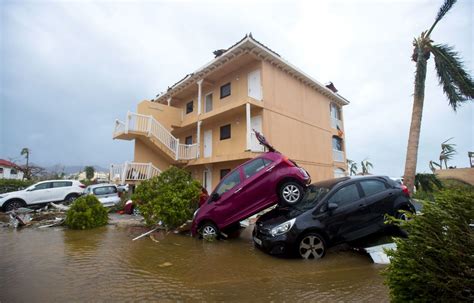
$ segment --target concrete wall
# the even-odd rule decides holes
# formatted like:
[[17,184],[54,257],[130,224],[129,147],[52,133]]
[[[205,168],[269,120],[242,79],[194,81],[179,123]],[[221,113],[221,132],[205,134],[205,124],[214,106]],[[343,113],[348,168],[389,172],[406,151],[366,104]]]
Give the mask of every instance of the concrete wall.
[[145,115],[151,115],[159,122],[170,131],[172,130],[172,125],[178,125],[181,121],[181,110],[177,108],[145,100],[139,103],[137,107],[137,113]]
[[153,165],[161,170],[167,169],[171,164],[168,159],[169,158],[164,156],[154,149],[147,144],[146,144],[140,139],[135,139],[134,158],[134,162],[147,163],[151,162]]
[[436,173],[437,177],[441,178],[442,179],[454,179],[462,181],[470,184],[474,186],[474,168],[458,168],[454,169],[449,169],[437,170]]

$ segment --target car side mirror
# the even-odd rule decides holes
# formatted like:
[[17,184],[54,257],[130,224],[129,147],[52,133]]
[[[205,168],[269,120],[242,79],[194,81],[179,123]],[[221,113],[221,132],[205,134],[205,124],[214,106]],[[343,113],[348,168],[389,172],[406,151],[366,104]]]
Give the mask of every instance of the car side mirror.
[[327,209],[330,211],[334,210],[338,208],[338,204],[334,203],[328,203]]
[[211,194],[210,201],[213,202],[211,201],[216,201],[220,199],[220,195],[217,193],[215,192]]

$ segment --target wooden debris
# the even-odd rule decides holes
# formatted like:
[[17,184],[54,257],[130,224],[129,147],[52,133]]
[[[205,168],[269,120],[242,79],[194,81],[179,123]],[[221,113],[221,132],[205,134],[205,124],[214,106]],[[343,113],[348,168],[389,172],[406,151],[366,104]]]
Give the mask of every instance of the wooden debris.
[[152,233],[160,228],[161,227],[157,227],[153,229],[138,236],[131,240],[133,241],[137,240],[146,236]]

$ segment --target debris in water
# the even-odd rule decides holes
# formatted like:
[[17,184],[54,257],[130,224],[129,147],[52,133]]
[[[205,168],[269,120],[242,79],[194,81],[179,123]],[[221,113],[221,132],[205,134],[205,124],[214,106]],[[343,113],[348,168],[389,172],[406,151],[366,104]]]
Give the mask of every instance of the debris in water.
[[364,250],[368,253],[369,253],[374,263],[379,264],[389,264],[390,260],[385,251],[388,250],[394,250],[397,248],[395,243],[387,243],[389,244],[385,244],[364,248]]
[[173,265],[173,264],[169,262],[165,262],[161,264],[158,266],[161,268],[169,267]]
[[131,240],[133,241],[137,240],[150,234],[159,229],[161,227],[157,227],[153,229],[140,235],[141,236],[138,236]]

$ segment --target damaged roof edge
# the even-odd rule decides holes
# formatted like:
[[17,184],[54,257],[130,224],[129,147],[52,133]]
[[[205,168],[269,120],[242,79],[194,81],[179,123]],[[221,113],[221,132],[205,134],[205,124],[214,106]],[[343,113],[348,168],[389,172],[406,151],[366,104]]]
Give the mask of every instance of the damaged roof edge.
[[[182,79],[168,88],[166,92],[157,95],[153,102],[164,102],[175,93],[177,92],[179,87],[185,87],[192,84],[193,80],[198,80],[203,77],[207,73],[206,70],[216,64],[222,61],[223,64],[233,58],[245,52],[251,52],[254,48],[245,48],[246,44],[250,44],[258,49],[266,55],[271,57],[271,62],[275,61],[288,67],[292,73],[296,74],[297,78],[306,80],[306,84],[314,88],[323,94],[332,99],[341,103],[341,105],[348,105],[350,102],[339,94],[334,92],[318,81],[305,73],[284,59],[277,53],[255,39],[254,39],[251,34],[245,36],[245,37],[230,47],[222,54],[192,73],[187,75]],[[264,56],[257,56],[262,60],[269,59]]]

